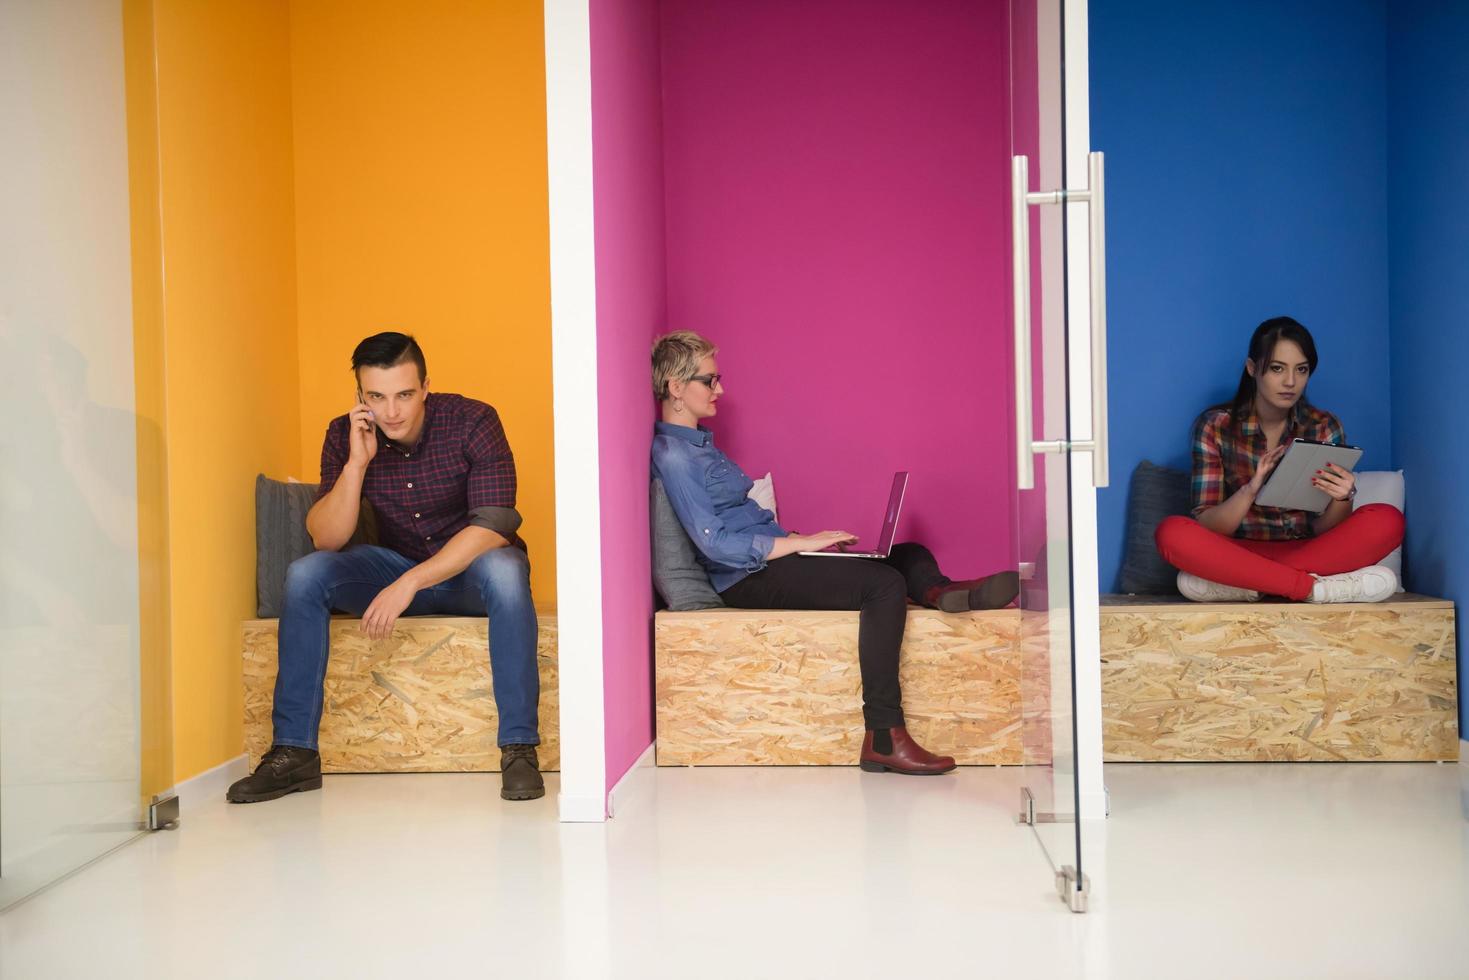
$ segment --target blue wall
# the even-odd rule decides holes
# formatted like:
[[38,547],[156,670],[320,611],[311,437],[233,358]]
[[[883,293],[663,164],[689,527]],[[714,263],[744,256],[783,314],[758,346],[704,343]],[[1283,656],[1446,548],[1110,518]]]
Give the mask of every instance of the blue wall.
[[[1405,577],[1411,590],[1455,599],[1462,617],[1469,604],[1469,455],[1462,432],[1469,385],[1469,230],[1463,200],[1435,195],[1461,185],[1469,171],[1469,9],[1464,3],[1394,0],[1389,15],[1390,308],[1392,324],[1393,428],[1396,464],[1406,471],[1408,530]],[[1459,677],[1466,677],[1461,624]],[[1465,713],[1461,696],[1460,731],[1464,731]]]
[[[1121,563],[1128,479],[1143,458],[1187,469],[1189,428],[1200,409],[1233,394],[1253,327],[1270,315],[1291,314],[1311,328],[1320,348],[1321,368],[1309,387],[1310,398],[1341,416],[1349,439],[1366,449],[1365,468],[1388,468],[1393,458],[1389,392],[1386,9],[1383,2],[1222,0],[1091,0],[1092,146],[1107,153],[1110,412],[1113,486],[1099,494],[1100,576],[1103,591],[1114,591]],[[1462,183],[1443,172],[1438,186]]]

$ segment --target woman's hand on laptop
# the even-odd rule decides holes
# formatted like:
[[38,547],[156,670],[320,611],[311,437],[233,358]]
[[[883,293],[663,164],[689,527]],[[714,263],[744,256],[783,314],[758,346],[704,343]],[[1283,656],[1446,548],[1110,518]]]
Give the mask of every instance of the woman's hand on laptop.
[[843,547],[850,544],[854,544],[858,540],[856,536],[844,531],[823,531],[816,534],[803,536],[805,544],[800,550],[809,551],[816,551],[825,550],[832,547]]
[[805,535],[789,533],[785,536],[773,539],[771,548],[766,557],[771,560],[798,553],[824,550],[836,546],[844,546],[858,540],[856,536],[844,531],[825,531],[817,534]]

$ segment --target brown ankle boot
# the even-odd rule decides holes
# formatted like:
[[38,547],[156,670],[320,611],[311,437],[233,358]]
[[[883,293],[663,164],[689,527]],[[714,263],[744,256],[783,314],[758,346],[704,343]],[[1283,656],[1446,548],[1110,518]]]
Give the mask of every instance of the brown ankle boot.
[[[887,771],[910,775],[935,775],[949,772],[956,768],[956,761],[951,757],[934,755],[922,747],[910,736],[905,727],[895,727],[887,730],[867,731],[861,753],[860,769],[869,772],[880,772]],[[878,752],[877,747],[890,748],[889,752]]]

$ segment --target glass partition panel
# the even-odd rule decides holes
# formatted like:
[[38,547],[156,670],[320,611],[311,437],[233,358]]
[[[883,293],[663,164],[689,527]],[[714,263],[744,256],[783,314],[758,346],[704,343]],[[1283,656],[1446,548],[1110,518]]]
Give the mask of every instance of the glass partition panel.
[[0,341],[7,377],[0,466],[0,907],[9,905],[139,834],[143,825],[141,711],[138,469],[127,141],[121,4],[92,2],[59,4],[0,2],[0,234]]
[[1077,908],[1071,893],[1082,879],[1075,760],[1070,461],[1071,441],[1068,397],[1067,266],[1064,207],[1055,192],[1064,187],[1064,117],[1063,0],[1011,0],[1011,99],[1013,292],[1018,546],[1021,572],[1022,732],[1025,771],[1019,817],[1033,828],[1051,864],[1061,896]]

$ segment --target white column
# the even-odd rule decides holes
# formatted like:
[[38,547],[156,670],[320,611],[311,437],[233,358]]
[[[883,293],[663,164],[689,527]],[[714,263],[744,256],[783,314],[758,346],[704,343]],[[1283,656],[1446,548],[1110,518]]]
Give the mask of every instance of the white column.
[[557,536],[561,770],[559,808],[562,822],[600,822],[606,819],[606,781],[602,632],[598,413],[589,12],[588,0],[547,0],[545,8],[551,297]]

